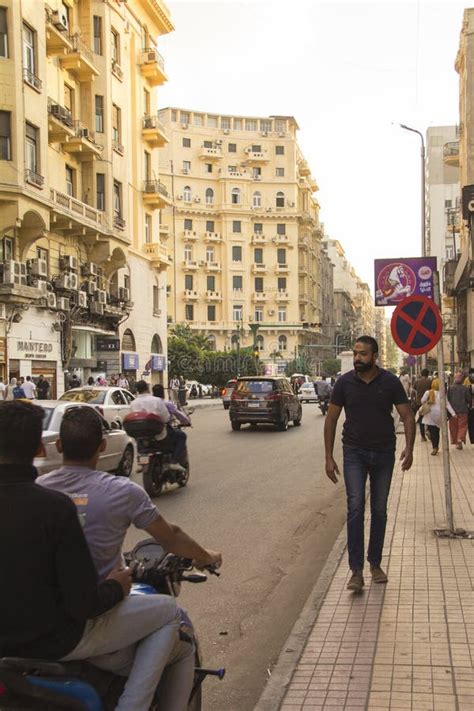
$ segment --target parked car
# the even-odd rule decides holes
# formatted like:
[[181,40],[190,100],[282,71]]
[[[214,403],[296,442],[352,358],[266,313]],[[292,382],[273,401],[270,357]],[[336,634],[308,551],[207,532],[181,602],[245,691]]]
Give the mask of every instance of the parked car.
[[231,396],[237,381],[236,379],[232,379],[227,381],[226,385],[222,388],[221,393],[222,402],[225,410],[229,409],[230,405]]
[[238,378],[236,385],[232,393],[229,412],[232,429],[239,430],[242,424],[249,423],[254,425],[260,423],[274,423],[280,431],[286,431],[291,420],[295,426],[301,425],[302,415],[302,406],[292,389],[290,382],[286,377],[269,377],[254,376]]
[[99,412],[109,423],[116,422],[122,424],[124,417],[130,413],[130,404],[134,399],[134,395],[127,390],[119,387],[95,386],[85,386],[71,389],[63,393],[59,399],[60,401],[64,401],[94,405]]
[[304,382],[300,387],[298,394],[298,398],[300,402],[318,402],[318,397],[316,392],[315,387],[313,382]]
[[[47,400],[49,401],[41,401],[41,406],[45,412],[42,440],[45,452],[44,456],[35,458],[34,464],[40,475],[45,474],[62,466],[62,455],[57,451],[56,444],[59,434],[62,417],[67,410],[72,407],[94,407],[84,403]],[[134,448],[133,441],[125,432],[117,422],[110,423],[98,413],[102,421],[104,437],[106,441],[106,448],[100,455],[98,463],[98,469],[129,477],[132,471],[134,458]]]

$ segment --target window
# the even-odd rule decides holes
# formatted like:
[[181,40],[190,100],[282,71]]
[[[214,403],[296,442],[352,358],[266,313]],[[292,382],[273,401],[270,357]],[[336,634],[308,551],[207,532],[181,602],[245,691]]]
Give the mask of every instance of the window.
[[254,234],[263,234],[263,223],[254,223]]
[[203,126],[203,116],[199,114],[194,114],[193,121],[194,125],[199,126]]
[[277,167],[276,170],[276,177],[284,177],[285,173],[285,169],[282,167]]
[[208,116],[207,121],[207,126],[209,127],[216,128],[218,127],[218,123],[217,118],[216,116]]
[[185,245],[184,250],[184,258],[186,262],[191,261],[193,261],[193,249],[191,245]]
[[152,215],[145,213],[145,243],[147,244],[152,243],[153,239],[152,228]]
[[15,247],[14,238],[5,237],[2,239],[0,239],[0,261],[7,261],[15,259]]
[[151,165],[151,155],[148,151],[144,151],[144,170],[145,178],[147,181],[151,180],[151,172],[152,174]]
[[221,129],[225,130],[229,130],[231,127],[231,119],[228,117],[222,117],[221,120]]
[[105,211],[105,173],[96,173],[96,208],[101,211]]
[[241,200],[241,196],[240,189],[238,188],[233,188],[231,192],[231,200],[232,204],[240,204]]
[[257,264],[263,264],[263,249],[261,248],[257,248],[255,249],[254,250],[254,263]]
[[95,95],[95,128],[96,132],[100,133],[104,133],[104,97],[100,95]]
[[151,104],[150,99],[150,92],[144,88],[143,93],[143,105],[144,115],[146,116],[150,114],[150,108]]
[[159,287],[155,284],[153,287],[153,314],[157,314],[160,309],[159,292]]
[[36,33],[27,25],[23,23],[23,66],[26,71],[34,77],[36,74]]
[[206,261],[209,262],[214,262],[215,260],[215,252],[214,247],[210,246],[209,245],[206,249]]
[[190,114],[187,112],[180,111],[180,124],[184,125],[185,124],[189,124],[190,122]]
[[235,262],[241,262],[242,260],[242,247],[240,246],[232,246],[232,261]]
[[75,170],[68,165],[65,166],[66,180],[66,194],[70,196],[75,196]]
[[[263,336],[259,335],[256,339],[256,344],[257,348],[259,351],[263,351],[264,349],[264,340]],[[263,316],[263,311],[262,314]]]
[[257,121],[255,120],[247,119],[245,123],[245,127],[246,131],[256,131],[257,129]]
[[216,319],[216,306],[214,305],[208,305],[207,308],[207,320],[210,321],[215,321]]
[[238,118],[235,118],[234,121],[234,129],[237,130],[242,130],[242,119]]
[[252,177],[255,179],[257,179],[261,177],[262,173],[261,168],[257,166],[252,168]]
[[451,208],[452,206],[452,200],[448,199],[444,201],[444,204],[445,208]]
[[194,305],[192,304],[185,304],[185,320],[188,321],[193,321],[194,319]]
[[280,306],[278,309],[278,322],[286,322],[287,318],[287,311],[286,307]]
[[262,322],[263,320],[263,309],[260,307],[256,307],[254,313],[254,321],[257,322]]
[[229,173],[236,173],[237,171],[237,166],[235,165],[229,165],[228,168]]
[[117,62],[115,63],[120,64],[120,38],[118,32],[111,28],[111,56],[112,62]]
[[193,228],[193,220],[188,218],[184,219],[184,229],[187,230],[192,230]]
[[114,203],[113,207],[115,216],[120,218],[122,215],[122,184],[118,181],[114,180],[113,188],[114,194]]
[[233,291],[242,291],[243,287],[243,277],[239,275],[234,275],[232,278],[232,285]]
[[206,283],[206,289],[209,291],[215,291],[215,277],[213,276],[207,276]]
[[75,103],[74,100],[74,92],[73,88],[66,84],[64,84],[64,106],[69,112],[72,117],[75,113],[74,108]]
[[8,58],[8,40],[7,17],[7,9],[3,7],[0,7],[0,57]]
[[276,155],[284,155],[285,153],[285,147],[282,145],[279,145],[275,146],[275,151]]
[[264,291],[264,282],[263,277],[256,277],[254,281],[255,288],[255,292],[256,292],[260,293]]
[[252,144],[251,147],[251,151],[254,152],[260,153],[262,150],[262,148],[260,144]]
[[49,271],[49,250],[46,249],[41,247],[37,247],[36,250],[36,255],[38,259],[41,259],[46,262],[48,273]]
[[286,351],[287,349],[287,337],[284,335],[280,335],[278,339],[278,350],[281,351]]
[[277,280],[277,287],[279,292],[288,290],[287,289],[287,281],[286,277],[279,277]]
[[115,144],[120,144],[121,130],[121,111],[119,107],[115,104],[113,104],[112,109],[112,139]]
[[[212,220],[207,220],[206,223],[206,231],[209,232],[214,232],[215,228],[215,222]],[[206,196],[206,203],[207,201],[207,194]]]
[[283,192],[280,191],[276,193],[276,207],[284,207],[285,205],[285,197]]
[[286,224],[282,223],[284,224],[277,224],[277,234],[280,235],[286,235]]
[[234,303],[233,308],[233,320],[236,321],[242,321],[243,313],[243,306],[241,305],[235,305]]
[[11,116],[10,112],[4,111],[0,111],[0,160],[11,160]]
[[280,264],[286,264],[287,262],[287,258],[286,249],[282,248],[278,248],[280,249],[277,249],[277,263]]
[[184,159],[182,167],[183,173],[188,174],[191,170],[191,162]]
[[176,110],[172,110],[171,113],[171,121],[173,122],[177,122],[177,112]]
[[182,146],[186,148],[190,148],[191,146],[191,139],[189,138],[183,138],[182,141]]
[[99,16],[93,16],[93,50],[95,54],[102,55],[102,18]]
[[236,153],[237,151],[237,144],[233,143],[229,143],[228,146],[228,152],[231,153]]
[[205,172],[210,173],[214,172],[213,171],[213,167],[211,163],[206,163],[205,166]]
[[185,275],[185,290],[193,291],[193,275]]
[[233,233],[241,233],[241,221],[237,220],[234,220],[232,223],[232,229]]
[[191,202],[192,200],[192,194],[191,187],[189,186],[185,186],[183,190],[183,200],[186,202]]
[[253,195],[252,201],[252,205],[254,208],[259,207],[261,207],[262,203],[261,197],[261,193],[259,192],[255,192]]
[[29,123],[25,123],[25,153],[26,169],[36,174],[39,173],[38,148],[38,129]]
[[286,130],[286,121],[275,121],[275,131],[280,133],[284,133]]
[[208,140],[204,140],[203,143],[203,147],[206,148],[212,149],[214,146],[214,145],[213,141]]

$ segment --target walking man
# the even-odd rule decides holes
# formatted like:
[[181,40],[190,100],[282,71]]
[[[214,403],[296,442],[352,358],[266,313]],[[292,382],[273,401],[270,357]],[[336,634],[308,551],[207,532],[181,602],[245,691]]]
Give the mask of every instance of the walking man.
[[[428,369],[422,369],[420,377],[415,380],[414,387],[416,400],[415,400],[417,411],[419,410],[423,396],[431,387],[431,380],[429,377],[429,373]],[[426,437],[425,426],[422,421],[422,416],[418,414],[418,422],[420,430],[421,440],[426,442]]]
[[23,389],[25,393],[26,398],[32,400],[36,399],[37,395],[35,384],[32,380],[30,375],[26,375],[26,380],[23,384]]
[[327,476],[336,484],[340,473],[333,456],[334,441],[338,419],[343,407],[347,416],[343,427],[343,470],[347,496],[347,523],[349,566],[353,574],[346,588],[358,593],[363,589],[365,492],[367,476],[370,480],[371,526],[367,558],[369,562],[373,583],[387,583],[387,574],[380,568],[387,518],[387,503],[395,460],[396,439],[392,411],[394,405],[404,423],[406,444],[401,456],[403,472],[409,470],[412,464],[415,433],[415,419],[403,386],[397,377],[377,366],[378,348],[377,340],[369,336],[360,336],[353,347],[354,370],[346,373],[338,378],[333,389],[324,431]]

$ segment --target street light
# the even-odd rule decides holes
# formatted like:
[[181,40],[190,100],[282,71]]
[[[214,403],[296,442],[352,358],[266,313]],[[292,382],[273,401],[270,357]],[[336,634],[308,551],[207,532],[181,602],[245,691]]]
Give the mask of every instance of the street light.
[[419,131],[403,124],[398,125],[403,129],[415,133],[420,137],[421,141],[421,255],[426,257],[426,242],[425,219],[425,215],[426,207],[425,202],[426,198],[425,193],[425,146],[423,134]]

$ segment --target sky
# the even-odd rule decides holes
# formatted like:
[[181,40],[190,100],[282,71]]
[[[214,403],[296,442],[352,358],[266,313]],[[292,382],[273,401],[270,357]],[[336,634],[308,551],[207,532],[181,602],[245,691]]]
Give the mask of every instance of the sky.
[[259,116],[294,115],[299,125],[298,141],[319,185],[320,218],[329,237],[339,240],[356,271],[373,290],[373,259],[421,255],[420,137],[399,128],[401,122],[426,133],[427,127],[458,124],[458,76],[454,68],[465,2],[409,0],[371,2],[303,0],[220,0],[212,2],[197,0],[166,0],[176,31],[159,39],[159,49],[164,56],[169,83],[159,90],[159,107],[174,106],[216,113]]

